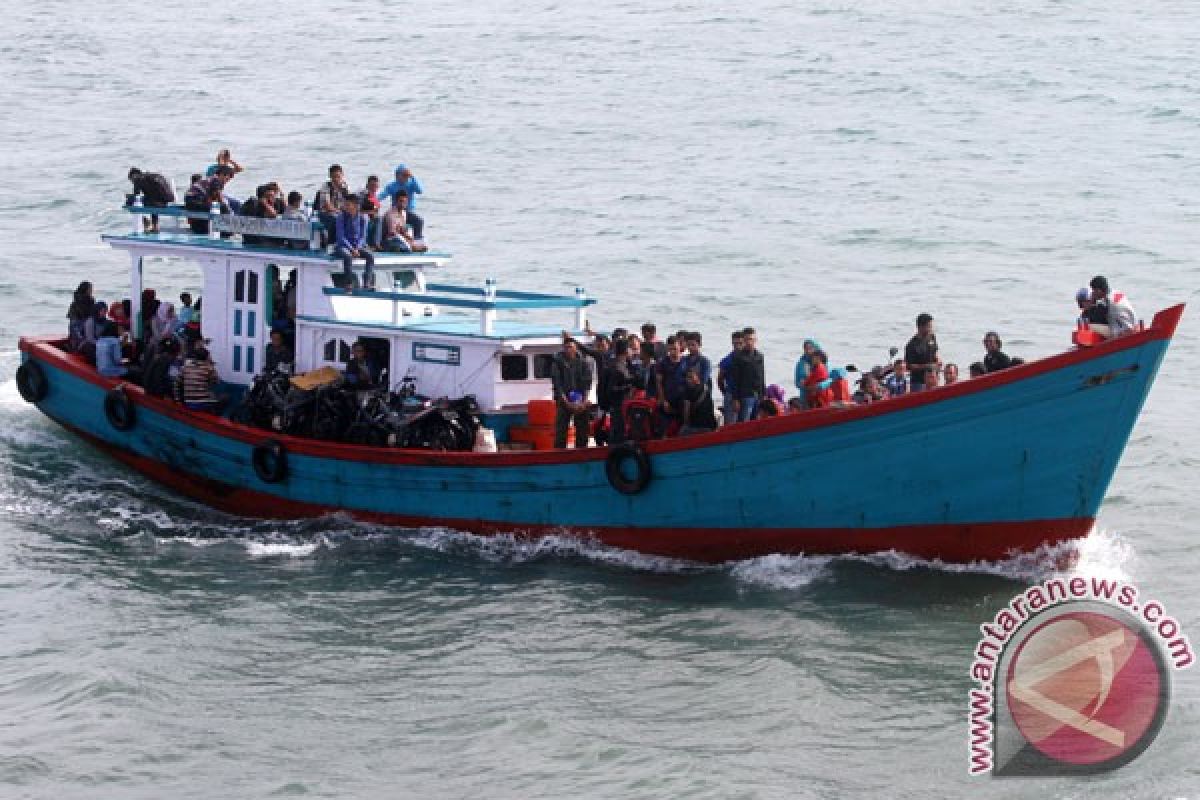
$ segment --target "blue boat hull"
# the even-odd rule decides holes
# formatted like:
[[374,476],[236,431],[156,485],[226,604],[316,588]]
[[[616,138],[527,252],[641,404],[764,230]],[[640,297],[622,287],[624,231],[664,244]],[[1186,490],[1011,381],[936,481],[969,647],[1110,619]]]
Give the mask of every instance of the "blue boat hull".
[[117,431],[104,413],[104,396],[113,384],[46,340],[24,339],[23,356],[40,364],[50,388],[38,405],[45,414],[136,469],[194,498],[236,514],[263,517],[309,516],[338,511],[391,525],[442,525],[480,533],[511,532],[533,535],[562,531],[645,552],[714,562],[775,552],[837,553],[894,550],[952,561],[991,559],[1086,534],[1090,529],[1171,338],[1183,306],[1163,311],[1146,331],[1087,350],[1078,350],[964,383],[864,407],[823,410],[739,425],[712,434],[647,444],[653,478],[642,492],[630,496],[615,491],[606,476],[605,449],[483,455],[383,450],[274,436],[287,451],[287,478],[274,484],[263,481],[252,466],[252,450],[271,435],[143,395],[135,386],[125,389],[136,407],[136,423],[130,431]]

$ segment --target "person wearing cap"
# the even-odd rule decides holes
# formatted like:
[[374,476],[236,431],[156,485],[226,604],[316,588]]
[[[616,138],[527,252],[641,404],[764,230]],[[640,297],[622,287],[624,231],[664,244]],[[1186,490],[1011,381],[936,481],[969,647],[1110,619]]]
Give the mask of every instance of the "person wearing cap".
[[1105,307],[1107,319],[1107,331],[1097,331],[1111,338],[1118,338],[1135,332],[1137,325],[1136,313],[1124,293],[1113,291],[1105,277],[1097,275],[1089,283],[1092,302]]
[[423,218],[415,213],[417,202],[416,196],[423,193],[420,183],[405,164],[398,164],[394,171],[395,179],[385,186],[378,196],[379,203],[385,207],[393,203],[392,198],[402,191],[408,195],[407,222],[413,233],[413,238],[419,241],[423,240]]

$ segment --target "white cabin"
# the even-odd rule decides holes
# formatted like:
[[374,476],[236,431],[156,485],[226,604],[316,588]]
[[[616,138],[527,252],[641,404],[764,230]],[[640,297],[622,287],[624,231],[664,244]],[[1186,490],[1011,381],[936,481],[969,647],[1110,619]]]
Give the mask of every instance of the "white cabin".
[[[573,297],[499,290],[491,279],[476,287],[432,283],[429,276],[450,262],[447,253],[375,254],[376,290],[341,289],[342,260],[298,241],[295,248],[246,244],[235,237],[217,238],[183,231],[135,233],[105,236],[104,241],[130,255],[132,318],[139,321],[145,263],[156,258],[185,260],[199,266],[203,274],[202,331],[223,384],[246,388],[261,371],[273,321],[287,318],[287,309],[273,308],[273,287],[295,270],[296,296],[294,347],[297,373],[325,366],[341,367],[349,360],[351,344],[362,339],[380,366],[386,366],[389,383],[395,388],[407,374],[415,378],[418,392],[432,397],[474,395],[486,414],[524,414],[528,400],[551,397],[550,364],[561,343],[564,328],[583,334],[587,307],[595,303],[579,288]],[[499,311],[553,309],[573,309],[573,317],[566,326],[498,319]],[[165,216],[196,216],[173,209],[146,209]],[[261,224],[273,221],[257,220],[259,233],[273,233]]]

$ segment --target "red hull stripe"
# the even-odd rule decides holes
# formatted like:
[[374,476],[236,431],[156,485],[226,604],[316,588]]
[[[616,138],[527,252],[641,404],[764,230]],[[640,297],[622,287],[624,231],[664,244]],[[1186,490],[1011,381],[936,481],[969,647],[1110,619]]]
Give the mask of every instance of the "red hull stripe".
[[60,421],[65,427],[119,461],[186,496],[228,513],[257,518],[290,519],[343,513],[362,521],[400,527],[444,527],[481,535],[512,534],[533,538],[548,535],[572,534],[589,537],[611,547],[687,560],[715,563],[773,554],[864,554],[896,550],[918,557],[957,563],[1000,560],[1017,552],[1033,551],[1040,546],[1086,536],[1094,525],[1092,517],[1014,522],[904,526],[869,529],[815,528],[737,530],[726,528],[651,528],[591,527],[580,531],[556,526],[489,522],[485,520],[439,518],[362,512],[294,501],[233,485],[197,477],[113,445]]
[[[1184,309],[1183,303],[1158,312],[1151,326],[1140,332],[1088,348],[1077,349],[930,392],[910,394],[881,403],[841,408],[827,408],[728,426],[711,433],[644,443],[649,454],[679,451],[768,437],[907,410],[912,408],[986,390],[1159,340],[1170,340]],[[436,453],[364,447],[284,436],[237,424],[210,414],[192,412],[173,402],[145,395],[139,387],[129,386],[129,395],[134,403],[209,433],[254,445],[269,437],[281,440],[290,452],[318,457],[386,464],[496,467],[574,463],[603,460],[608,452],[606,448],[494,453]],[[21,337],[20,350],[41,361],[106,389],[118,382],[104,377],[79,357],[67,354],[59,347],[62,337]]]

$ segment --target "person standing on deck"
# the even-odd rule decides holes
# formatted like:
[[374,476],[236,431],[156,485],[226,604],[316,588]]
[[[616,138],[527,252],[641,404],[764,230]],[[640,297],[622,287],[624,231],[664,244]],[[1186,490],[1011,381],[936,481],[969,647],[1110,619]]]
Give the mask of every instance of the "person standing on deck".
[[934,332],[933,317],[927,313],[921,313],[916,319],[917,331],[907,344],[905,350],[905,360],[910,374],[909,383],[910,391],[917,392],[925,390],[931,371],[940,370],[942,363],[938,355],[938,346]]
[[423,241],[423,218],[415,213],[416,204],[416,195],[424,193],[421,184],[405,164],[400,164],[394,169],[395,180],[391,181],[378,195],[378,199],[381,205],[386,204],[390,205],[395,195],[402,191],[408,195],[407,221],[412,230],[412,237],[419,242]]
[[743,333],[740,329],[732,333],[731,337],[732,349],[718,364],[717,385],[723,395],[722,411],[724,419],[724,424],[730,424],[736,421],[736,388],[731,381],[731,369],[732,361],[742,347]]
[[555,356],[551,371],[553,394],[556,405],[555,436],[555,448],[566,448],[568,427],[574,425],[576,448],[588,447],[589,440],[590,417],[587,400],[593,378],[589,362],[580,354],[576,342],[568,337],[563,344],[562,351]]
[[766,387],[765,382],[765,368],[763,356],[756,348],[756,332],[754,328],[748,327],[743,330],[742,348],[731,361],[731,381],[736,390],[735,413],[737,422],[744,422],[755,418],[758,406]]

